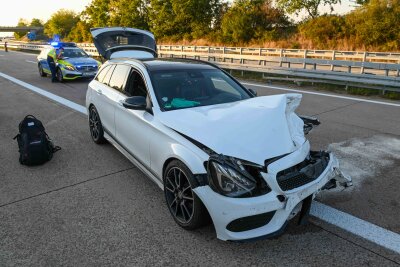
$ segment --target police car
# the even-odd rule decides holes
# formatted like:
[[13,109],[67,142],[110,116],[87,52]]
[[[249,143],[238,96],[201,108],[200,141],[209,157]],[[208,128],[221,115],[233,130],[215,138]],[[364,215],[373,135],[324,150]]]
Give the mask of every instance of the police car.
[[56,65],[56,76],[58,81],[61,82],[65,80],[73,80],[79,78],[93,78],[97,73],[98,69],[101,64],[100,62],[92,58],[84,51],[78,47],[75,43],[58,42],[54,42],[50,45],[46,46],[41,52],[37,58],[38,60],[38,68],[40,76],[44,77],[51,74],[50,68],[47,61],[47,56],[50,50],[55,48],[58,49],[62,47],[64,50],[62,56],[62,58],[57,60]]

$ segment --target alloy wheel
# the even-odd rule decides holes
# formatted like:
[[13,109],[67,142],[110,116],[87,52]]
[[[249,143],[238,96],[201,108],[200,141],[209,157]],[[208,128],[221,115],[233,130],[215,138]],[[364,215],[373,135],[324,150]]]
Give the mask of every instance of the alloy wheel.
[[184,224],[189,223],[193,217],[194,211],[194,194],[192,190],[188,179],[184,172],[178,167],[172,167],[168,172],[166,176],[165,183],[165,192],[167,203],[171,212],[175,219]]
[[95,109],[93,107],[90,111],[89,120],[89,124],[90,130],[93,140],[97,141],[99,138],[100,134],[100,130],[99,125],[100,127],[100,121],[97,113]]
[[42,65],[39,65],[39,73],[41,77],[44,77],[45,75],[45,73],[44,73]]
[[61,69],[58,68],[56,74],[57,80],[60,82],[64,81],[63,80],[63,75]]

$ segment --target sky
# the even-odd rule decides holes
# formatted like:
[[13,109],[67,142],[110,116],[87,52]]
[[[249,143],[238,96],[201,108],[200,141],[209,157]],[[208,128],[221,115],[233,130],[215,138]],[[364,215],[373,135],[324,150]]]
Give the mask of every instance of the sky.
[[[16,26],[20,17],[30,21],[34,18],[38,18],[45,22],[50,18],[53,13],[60,9],[69,9],[80,13],[92,0],[0,0],[3,2],[0,9],[0,26]],[[348,0],[342,0],[342,4],[334,6],[335,12],[341,14],[346,13],[352,9],[353,4]],[[329,12],[329,8],[321,8],[322,12]],[[8,36],[11,34],[0,33],[0,36]],[[300,14],[300,18],[292,18],[298,20],[302,17]]]
[[38,18],[44,21],[48,20],[54,12],[62,8],[67,9],[73,10],[77,12],[81,12],[92,0],[2,0],[0,11],[0,26],[15,26],[20,18],[26,19],[29,21],[33,18]]

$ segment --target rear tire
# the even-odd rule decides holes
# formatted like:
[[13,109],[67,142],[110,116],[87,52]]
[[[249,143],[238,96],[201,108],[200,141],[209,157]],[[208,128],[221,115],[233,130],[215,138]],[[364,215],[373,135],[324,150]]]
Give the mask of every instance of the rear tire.
[[64,80],[62,72],[60,68],[57,68],[56,73],[56,77],[59,82],[62,83]]
[[102,144],[106,142],[106,140],[104,137],[104,132],[99,115],[95,106],[91,106],[89,110],[89,126],[92,139],[96,144]]
[[40,76],[42,77],[46,77],[47,75],[44,71],[42,65],[40,64],[38,64],[38,68]]
[[168,208],[173,218],[178,225],[187,230],[193,230],[205,225],[210,221],[209,215],[204,205],[192,189],[194,178],[194,176],[188,167],[178,160],[172,160],[167,166],[164,173],[164,194]]

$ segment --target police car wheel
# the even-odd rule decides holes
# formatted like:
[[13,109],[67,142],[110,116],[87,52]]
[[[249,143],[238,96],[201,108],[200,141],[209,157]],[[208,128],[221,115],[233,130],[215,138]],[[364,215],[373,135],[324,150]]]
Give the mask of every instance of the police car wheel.
[[47,75],[44,71],[42,66],[40,63],[38,66],[40,76],[42,77],[46,77]]
[[56,73],[56,77],[59,82],[63,82],[63,76],[62,72],[60,68],[58,68]]

